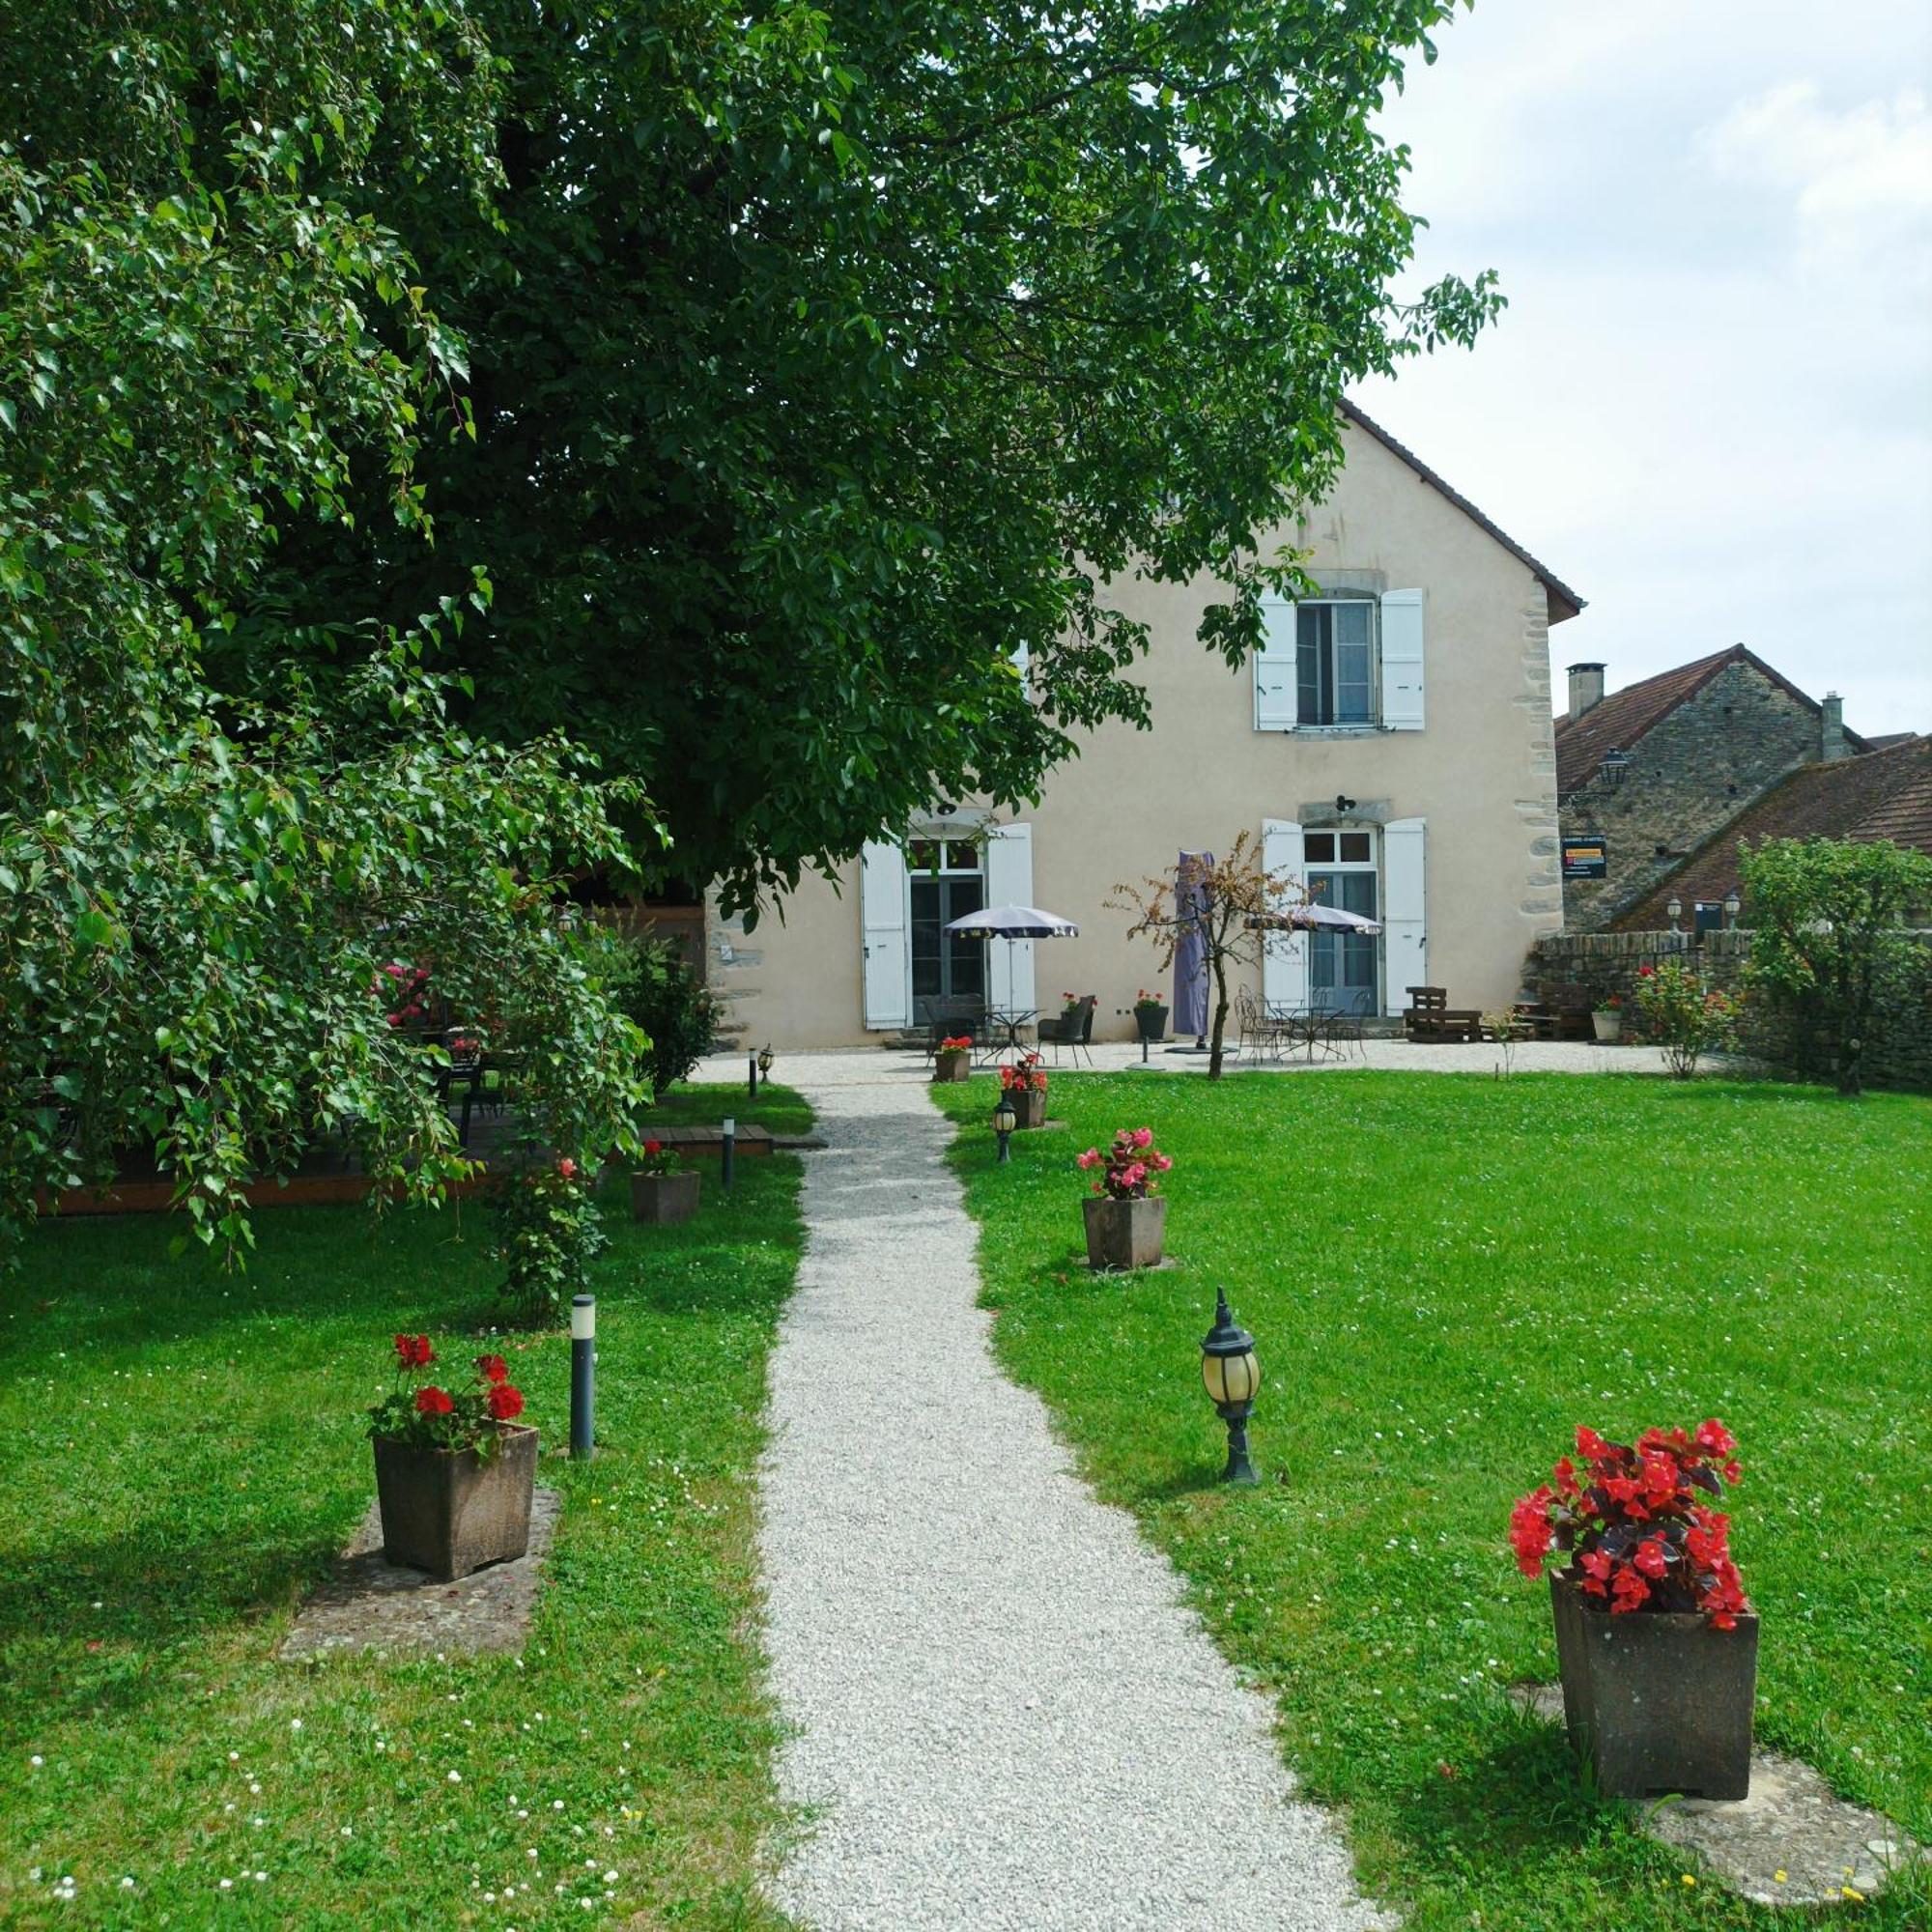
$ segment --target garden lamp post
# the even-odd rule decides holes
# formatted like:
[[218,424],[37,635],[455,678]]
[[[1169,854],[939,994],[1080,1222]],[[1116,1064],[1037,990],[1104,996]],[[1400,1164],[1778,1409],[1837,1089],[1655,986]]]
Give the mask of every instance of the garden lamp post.
[[1248,1455],[1246,1425],[1261,1379],[1253,1337],[1234,1321],[1224,1291],[1218,1291],[1214,1324],[1203,1342],[1203,1381],[1227,1428],[1229,1448],[1222,1481],[1252,1486],[1259,1479]]
[[1727,926],[1735,928],[1741,912],[1741,897],[1735,886],[1727,895],[1722,903]]
[[993,1112],[992,1124],[998,1141],[998,1163],[1009,1164],[1010,1157],[1009,1145],[1011,1136],[1017,1125],[1017,1115],[1009,1094],[1003,1093]]
[[759,1074],[768,1085],[776,1055],[771,1045],[768,1041],[758,1054],[756,1063]]
[[1683,904],[1680,897],[1673,895],[1666,903],[1666,912],[1670,922],[1670,928],[1673,934],[1680,932],[1680,922],[1683,910]]
[[754,1054],[748,1054],[748,1097],[755,1098],[758,1090],[759,1072],[759,1057]]

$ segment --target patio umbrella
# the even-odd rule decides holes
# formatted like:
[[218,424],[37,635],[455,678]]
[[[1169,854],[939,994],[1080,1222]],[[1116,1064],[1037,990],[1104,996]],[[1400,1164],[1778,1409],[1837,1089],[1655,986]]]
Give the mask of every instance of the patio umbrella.
[[1016,941],[1065,936],[1078,936],[1079,928],[1075,923],[1033,906],[1009,905],[973,912],[947,923],[946,932],[1006,939],[1009,954],[1009,985],[1012,980],[1012,948]]
[[1378,934],[1381,929],[1378,923],[1364,916],[1353,914],[1316,899],[1281,912],[1254,918],[1247,922],[1249,927],[1275,930],[1327,928]]
[[1207,950],[1200,921],[1206,910],[1205,875],[1214,865],[1212,852],[1179,852],[1176,887],[1176,917],[1179,928],[1174,956],[1174,1029],[1177,1039],[1192,1034],[1199,1044],[1207,1034],[1208,980]]

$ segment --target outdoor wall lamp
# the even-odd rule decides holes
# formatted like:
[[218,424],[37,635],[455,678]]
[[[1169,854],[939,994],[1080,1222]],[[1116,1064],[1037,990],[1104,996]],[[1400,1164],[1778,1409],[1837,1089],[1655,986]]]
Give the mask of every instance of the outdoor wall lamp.
[[1248,1453],[1246,1423],[1262,1379],[1252,1336],[1235,1322],[1223,1291],[1218,1291],[1214,1325],[1203,1341],[1203,1377],[1207,1391],[1226,1425],[1229,1448],[1222,1481],[1249,1486],[1259,1481]]
[[1010,1157],[1009,1146],[1010,1137],[1017,1127],[1017,1113],[1009,1094],[1003,1094],[992,1115],[992,1124],[998,1141],[998,1163],[1009,1164]]
[[1346,814],[1354,810],[1357,803],[1354,799],[1350,798],[1345,795],[1338,794],[1334,802],[1337,812]]

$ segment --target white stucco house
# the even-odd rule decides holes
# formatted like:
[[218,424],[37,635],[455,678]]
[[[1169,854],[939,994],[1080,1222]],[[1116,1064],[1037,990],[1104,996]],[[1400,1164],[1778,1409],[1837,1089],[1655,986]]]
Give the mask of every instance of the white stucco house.
[[[1262,838],[1265,863],[1382,925],[1378,938],[1322,933],[1271,940],[1254,988],[1270,1001],[1398,1014],[1412,984],[1444,984],[1457,1007],[1495,1005],[1516,995],[1529,945],[1562,925],[1548,632],[1582,608],[1578,596],[1420,460],[1353,408],[1345,414],[1346,463],[1324,502],[1272,538],[1304,553],[1321,597],[1267,608],[1265,650],[1236,671],[1196,641],[1202,609],[1220,594],[1212,582],[1119,585],[1115,595],[1151,628],[1151,651],[1136,672],[1151,696],[1152,729],[1105,726],[1049,778],[1039,806],[1020,815],[947,800],[827,881],[808,880],[751,931],[707,908],[707,974],[749,1037],[789,1048],[861,1043],[922,1025],[932,1001],[981,998],[995,1008],[1059,1011],[1063,992],[1097,995],[1100,1037],[1132,1030],[1121,1013],[1140,987],[1159,984],[1152,949],[1126,937],[1130,917],[1104,904],[1118,882],[1172,872],[1180,849],[1224,852],[1243,827]],[[1005,902],[1035,903],[1078,922],[1079,937],[1015,945],[958,940],[942,931],[952,917]]]

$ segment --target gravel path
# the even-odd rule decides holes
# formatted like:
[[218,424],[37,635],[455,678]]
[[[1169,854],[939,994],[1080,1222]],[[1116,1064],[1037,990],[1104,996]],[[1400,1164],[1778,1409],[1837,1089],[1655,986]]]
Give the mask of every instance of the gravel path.
[[1037,1398],[1000,1377],[987,1350],[989,1318],[975,1308],[974,1231],[942,1156],[950,1129],[914,1084],[817,1085],[800,1061],[791,1075],[814,1102],[829,1150],[807,1157],[808,1251],[772,1364],[772,1439],[763,1473],[762,1550],[773,1687],[795,1733],[779,1756],[781,1789],[817,1820],[773,1882],[779,1904],[820,1932],[1176,1932],[1240,1925],[1282,1932],[1339,1932],[1386,1924],[1358,1895],[1334,1821],[1295,1797],[1271,1740],[1268,1704],[1241,1686],[1181,1601],[1174,1574],[1122,1513],[1098,1505],[1076,1479]]

